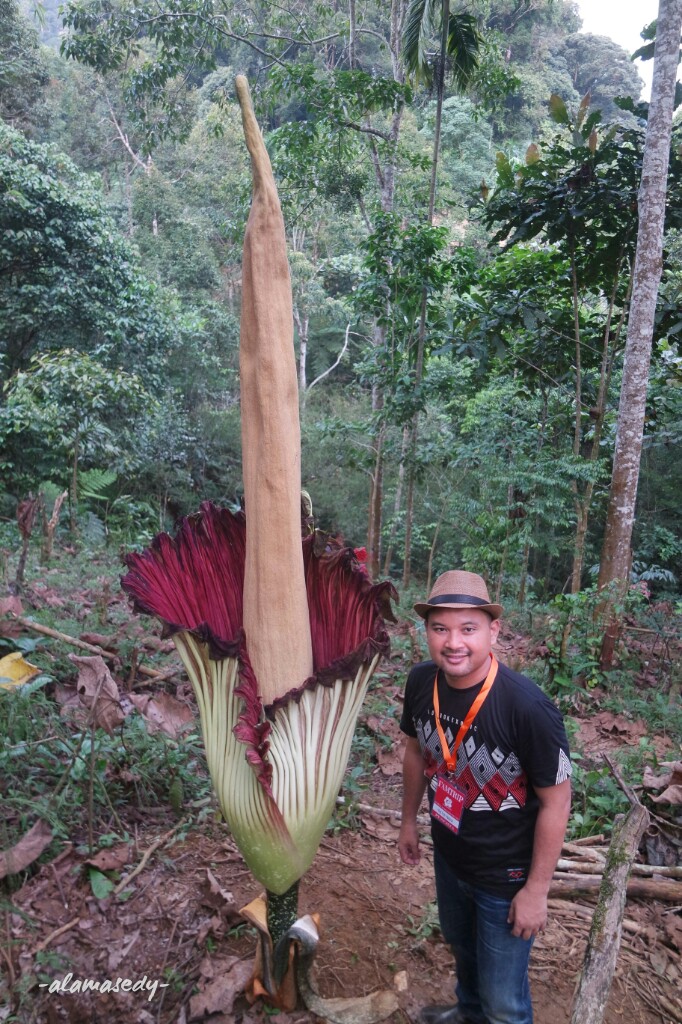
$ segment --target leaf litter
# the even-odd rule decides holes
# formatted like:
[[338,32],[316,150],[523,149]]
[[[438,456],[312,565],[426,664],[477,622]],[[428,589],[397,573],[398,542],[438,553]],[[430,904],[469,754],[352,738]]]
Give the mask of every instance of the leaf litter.
[[[271,1016],[260,1003],[249,1007],[242,994],[252,970],[257,936],[238,910],[260,893],[211,805],[178,826],[170,808],[156,808],[147,821],[131,813],[128,825],[131,840],[101,849],[91,856],[68,844],[52,862],[33,868],[4,911],[4,969],[0,976],[0,1003],[13,1007],[17,1024],[53,1024],[57,1021],[141,1024],[201,1021],[261,1024]],[[397,853],[397,817],[400,801],[401,736],[397,728],[404,664],[387,663],[381,684],[389,713],[367,714],[360,722],[374,739],[374,766],[357,830],[346,827],[342,817],[326,835],[311,869],[301,883],[300,911],[321,915],[321,943],[314,969],[315,984],[324,997],[353,996],[392,986],[402,1007],[391,1019],[397,1024],[415,1020],[425,1002],[451,1002],[454,980],[451,957],[440,938],[432,907],[435,898],[430,845],[425,844],[422,863],[409,869],[400,865]],[[679,906],[629,899],[624,939],[605,1024],[645,1024],[682,1018],[679,996],[682,925]],[[118,683],[102,659],[71,656],[79,674],[76,686],[55,688],[55,699],[106,730],[117,728],[131,714],[143,714],[150,729],[178,736],[193,714],[190,689],[182,679],[171,693],[131,695]],[[535,946],[531,971],[536,1024],[567,1024],[594,903],[587,898],[553,900],[549,926]],[[151,1003],[143,992],[48,992],[49,983],[69,976],[73,979],[119,977],[160,982]],[[600,711],[590,719],[595,743],[635,746],[642,734],[639,722]],[[644,783],[660,799],[679,784],[680,764],[672,760],[658,776],[645,776]],[[277,1024],[313,1024],[316,1016],[303,1009],[290,1014],[273,1014]],[[98,872],[111,884],[100,898],[93,892],[90,871]],[[167,643],[140,635],[140,645],[164,655]],[[506,661],[514,655],[515,637],[506,639]],[[74,839],[82,832],[82,823],[73,822]],[[126,808],[118,809],[126,825]]]

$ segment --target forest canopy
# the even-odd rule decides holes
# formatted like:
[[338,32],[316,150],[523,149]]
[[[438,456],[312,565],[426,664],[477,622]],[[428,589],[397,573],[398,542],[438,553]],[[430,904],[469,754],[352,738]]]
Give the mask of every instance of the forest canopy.
[[[609,39],[582,33],[576,6],[567,0],[497,0],[452,8],[446,60],[439,62],[437,20],[426,4],[410,58],[406,2],[252,4],[190,0],[180,17],[164,3],[90,0],[47,1],[37,21],[31,4],[0,0],[0,357],[2,370],[0,514],[10,523],[17,503],[30,491],[51,494],[70,486],[73,528],[136,544],[208,498],[236,508],[241,497],[237,356],[241,241],[248,208],[248,173],[232,86],[236,72],[250,77],[283,202],[292,275],[305,478],[318,525],[367,547],[373,573],[424,579],[454,564],[484,572],[495,592],[522,602],[592,585],[603,539],[637,235],[638,193],[646,124],[639,74],[627,53]],[[661,593],[677,591],[682,549],[676,493],[680,470],[680,165],[675,141],[669,174],[663,281],[658,302],[632,563],[633,575]],[[113,534],[107,510],[118,502]]]

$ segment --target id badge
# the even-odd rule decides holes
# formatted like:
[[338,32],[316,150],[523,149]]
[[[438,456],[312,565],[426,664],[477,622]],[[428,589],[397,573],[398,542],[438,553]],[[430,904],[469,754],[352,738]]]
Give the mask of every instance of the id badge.
[[431,813],[432,817],[454,833],[458,833],[465,802],[465,794],[457,788],[454,784],[443,777],[439,775],[437,782]]

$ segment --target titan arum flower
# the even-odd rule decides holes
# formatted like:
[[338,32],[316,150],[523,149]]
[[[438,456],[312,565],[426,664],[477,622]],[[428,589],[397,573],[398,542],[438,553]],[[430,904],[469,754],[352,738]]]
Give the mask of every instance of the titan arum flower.
[[390,616],[391,584],[371,585],[351,549],[343,549],[316,532],[302,539],[299,419],[291,292],[283,220],[270,163],[250,102],[246,80],[240,77],[236,85],[253,172],[253,199],[244,242],[240,363],[244,512],[236,515],[207,503],[181,523],[174,538],[160,533],[146,552],[129,556],[123,585],[138,610],[159,617],[174,640],[195,689],[210,772],[222,812],[249,868],[268,892],[268,922],[275,943],[295,919],[297,883],[312,862],[333,809],[344,774],[357,715],[373,671],[389,643],[382,618]]

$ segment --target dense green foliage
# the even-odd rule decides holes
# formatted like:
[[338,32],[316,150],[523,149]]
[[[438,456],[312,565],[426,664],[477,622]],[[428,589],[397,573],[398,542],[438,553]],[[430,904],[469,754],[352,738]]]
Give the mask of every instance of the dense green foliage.
[[[403,4],[359,3],[351,25],[345,5],[296,1],[287,5],[188,2],[181,18],[161,4],[70,0],[59,55],[57,2],[45,3],[43,36],[53,49],[39,46],[37,31],[14,0],[3,0],[0,39],[0,354],[4,384],[0,399],[1,511],[10,519],[14,503],[32,489],[68,486],[81,518],[119,522],[128,542],[132,523],[165,524],[206,497],[236,504],[241,487],[237,358],[241,241],[248,203],[248,168],[231,84],[236,70],[251,75],[282,195],[291,254],[303,424],[304,478],[321,525],[362,545],[369,527],[368,495],[379,496],[382,568],[400,573],[407,515],[411,518],[413,571],[422,578],[454,563],[485,571],[494,589],[510,598],[551,597],[573,576],[584,586],[599,556],[629,302],[643,136],[642,121],[613,102],[621,94],[636,111],[640,79],[625,53],[609,40],[580,34],[574,6],[566,2],[528,4],[497,0],[451,11],[450,34],[476,56],[465,75],[446,67],[434,227],[427,217],[435,112],[432,92],[439,27],[429,5],[413,4],[410,23]],[[680,401],[679,334],[679,160],[670,172],[669,238],[658,322],[634,564],[661,569],[651,585],[674,590],[680,572],[679,515],[672,497],[679,482]],[[78,486],[79,473],[111,473],[99,504]],[[405,509],[405,480],[416,480],[414,511]],[[114,503],[146,511],[109,520]],[[419,445],[412,452],[407,434],[419,417]],[[403,44],[420,58],[406,62]]]

